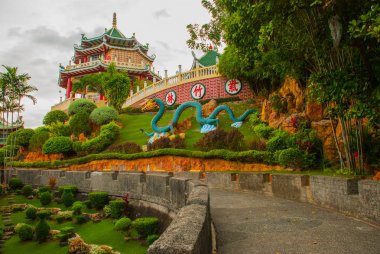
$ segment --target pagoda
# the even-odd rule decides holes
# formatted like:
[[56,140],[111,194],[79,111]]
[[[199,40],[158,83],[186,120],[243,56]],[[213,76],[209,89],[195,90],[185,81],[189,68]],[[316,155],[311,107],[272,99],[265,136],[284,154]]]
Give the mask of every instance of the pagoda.
[[[102,35],[88,39],[83,33],[80,45],[74,45],[74,55],[68,66],[64,67],[60,65],[59,80],[59,86],[66,89],[66,99],[73,98],[72,84],[77,79],[89,74],[103,72],[113,63],[116,69],[124,71],[128,73],[132,80],[149,80],[152,82],[162,79],[158,75],[154,73],[153,62],[156,55],[148,56],[149,44],[142,45],[136,38],[134,34],[128,38],[117,28],[117,23],[116,12],[113,15],[112,29],[106,29]],[[104,96],[99,95],[98,100],[104,100]],[[87,91],[81,91],[85,93]]]

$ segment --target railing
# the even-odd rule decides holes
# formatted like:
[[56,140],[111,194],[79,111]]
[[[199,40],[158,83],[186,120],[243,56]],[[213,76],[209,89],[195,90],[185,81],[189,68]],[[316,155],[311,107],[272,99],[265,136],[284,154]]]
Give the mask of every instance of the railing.
[[153,94],[164,90],[170,88],[186,83],[193,82],[204,79],[209,78],[218,77],[220,75],[216,66],[209,66],[211,67],[199,68],[186,72],[177,74],[177,75],[166,78],[151,85],[135,93],[128,98],[122,107],[127,107],[132,105],[137,102]]
[[145,69],[146,67],[146,65],[140,63],[124,62],[120,62],[112,60],[94,60],[96,61],[91,61],[89,62],[71,65],[68,65],[65,69],[65,71],[73,70],[88,67],[94,66],[98,64],[102,63],[106,65],[111,65],[109,64],[113,63],[118,67],[122,67],[138,69]]

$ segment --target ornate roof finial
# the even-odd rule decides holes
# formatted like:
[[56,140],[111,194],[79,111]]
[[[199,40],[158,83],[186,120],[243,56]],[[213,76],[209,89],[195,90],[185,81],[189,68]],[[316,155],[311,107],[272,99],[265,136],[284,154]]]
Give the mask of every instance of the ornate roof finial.
[[117,24],[117,19],[115,11],[113,14],[113,20],[112,27],[115,28],[116,28]]

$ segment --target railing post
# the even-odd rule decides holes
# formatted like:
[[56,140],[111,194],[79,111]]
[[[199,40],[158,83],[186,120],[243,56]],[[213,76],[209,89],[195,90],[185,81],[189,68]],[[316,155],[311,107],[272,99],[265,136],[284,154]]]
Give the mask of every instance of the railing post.
[[166,87],[168,83],[168,72],[169,71],[165,70],[164,83]]
[[181,82],[182,80],[182,66],[180,65],[178,65],[178,82]]

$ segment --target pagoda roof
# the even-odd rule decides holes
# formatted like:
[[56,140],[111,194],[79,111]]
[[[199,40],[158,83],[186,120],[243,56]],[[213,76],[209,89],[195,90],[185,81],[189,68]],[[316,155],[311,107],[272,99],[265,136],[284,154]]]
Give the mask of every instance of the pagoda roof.
[[191,69],[195,68],[196,67],[196,63],[198,63],[200,67],[207,67],[212,66],[217,64],[218,60],[217,59],[222,55],[215,50],[213,50],[210,46],[210,48],[202,57],[198,58],[196,56],[194,52],[192,52],[194,58],[192,67]]
[[128,39],[115,27],[114,27],[110,29],[105,32],[104,34],[109,35],[111,37],[123,39]]

